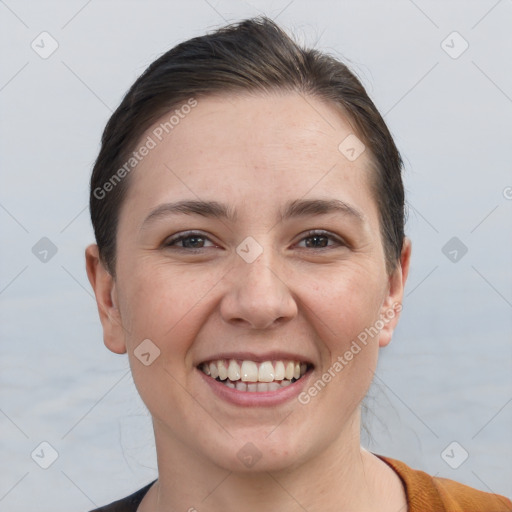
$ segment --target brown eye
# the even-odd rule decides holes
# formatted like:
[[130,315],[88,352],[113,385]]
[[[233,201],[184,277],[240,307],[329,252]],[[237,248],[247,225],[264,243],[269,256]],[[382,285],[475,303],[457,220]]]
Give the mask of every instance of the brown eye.
[[305,239],[306,241],[306,247],[326,247],[328,244],[329,239],[327,236],[323,235],[315,235]]
[[180,249],[192,249],[190,250],[206,248],[205,245],[206,241],[210,241],[208,237],[200,233],[189,232],[189,233],[180,234],[166,241],[164,244],[165,247],[176,247]]
[[[330,247],[343,246],[347,245],[343,241],[336,236],[324,231],[310,231],[301,241],[305,241],[305,248],[317,248],[322,249]],[[330,241],[334,241],[334,244],[328,245]]]

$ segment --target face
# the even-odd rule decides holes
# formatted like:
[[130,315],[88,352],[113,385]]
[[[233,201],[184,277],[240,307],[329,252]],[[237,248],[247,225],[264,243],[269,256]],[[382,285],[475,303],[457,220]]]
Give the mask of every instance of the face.
[[[116,353],[128,352],[134,381],[153,418],[157,444],[177,450],[186,457],[235,471],[286,469],[313,459],[328,447],[340,450],[359,436],[359,405],[371,382],[379,347],[388,343],[397,320],[407,268],[407,254],[392,275],[387,274],[376,203],[370,190],[370,156],[366,150],[355,161],[351,152],[340,152],[339,145],[355,131],[334,107],[314,98],[287,93],[272,95],[213,96],[200,100],[160,142],[154,135],[160,121],[147,132],[157,143],[133,172],[118,224],[116,280],[93,264],[94,247],[88,248],[88,273],[97,295],[106,345]],[[261,457],[254,466],[247,461]]]

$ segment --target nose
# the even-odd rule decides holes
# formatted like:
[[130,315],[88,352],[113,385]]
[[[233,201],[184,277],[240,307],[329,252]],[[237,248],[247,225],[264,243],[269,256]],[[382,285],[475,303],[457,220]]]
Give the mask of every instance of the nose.
[[226,277],[229,282],[229,288],[223,297],[220,306],[220,311],[223,318],[227,323],[242,325],[254,329],[267,329],[273,326],[290,320],[298,313],[297,304],[288,286],[285,282],[270,254],[271,250],[265,249],[261,255],[251,264],[236,256],[237,260],[233,269]]

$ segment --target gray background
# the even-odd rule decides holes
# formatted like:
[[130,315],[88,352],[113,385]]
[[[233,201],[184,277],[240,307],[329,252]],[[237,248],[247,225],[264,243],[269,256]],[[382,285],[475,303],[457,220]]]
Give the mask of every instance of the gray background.
[[[0,1],[0,34],[3,51],[0,75],[1,143],[0,230],[2,242],[0,266],[1,336],[0,381],[0,511],[85,511],[132,492],[157,476],[150,420],[130,378],[127,356],[116,356],[103,347],[101,326],[84,267],[84,249],[93,239],[88,213],[88,181],[103,126],[129,86],[151,61],[178,42],[229,22],[262,13],[274,18],[299,39],[345,59],[362,80],[392,130],[406,163],[405,179],[410,209],[407,231],[413,242],[413,258],[402,319],[391,346],[382,351],[376,380],[366,404],[372,409],[365,420],[373,439],[363,439],[369,450],[394,457],[431,474],[451,478],[483,490],[512,495],[512,288],[511,284],[512,228],[512,70],[512,1],[316,1],[119,1]],[[60,455],[48,469],[42,469],[30,455],[45,440]],[[46,30],[60,45],[46,60],[30,47]],[[57,246],[57,253],[43,262],[31,250],[43,236]],[[441,250],[452,237],[458,237],[457,262],[451,261]],[[50,461],[51,451],[43,447],[33,457],[41,464]],[[460,242],[469,250],[461,258]]]

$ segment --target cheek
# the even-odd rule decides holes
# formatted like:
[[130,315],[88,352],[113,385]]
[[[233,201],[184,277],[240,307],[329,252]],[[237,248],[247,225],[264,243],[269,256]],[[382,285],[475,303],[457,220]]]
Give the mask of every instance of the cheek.
[[[191,403],[190,396],[186,391],[190,368],[187,364],[187,357],[205,318],[205,306],[208,302],[208,295],[219,278],[215,271],[199,273],[187,272],[186,268],[173,266],[167,263],[144,261],[142,257],[137,264],[133,266],[124,291],[125,301],[126,324],[130,326],[127,342],[130,365],[135,385],[142,399],[154,417],[162,419],[167,413],[169,404],[175,409],[181,410],[190,409]],[[144,340],[151,340],[145,353],[150,353],[149,361],[139,358],[141,351],[139,347]]]
[[376,322],[379,317],[380,307],[384,298],[384,281],[381,275],[373,272],[366,266],[352,264],[348,264],[335,270],[326,268],[321,272],[309,273],[309,284],[304,289],[306,293],[303,300],[315,314],[318,318],[317,325],[320,319],[325,326],[323,339],[330,340],[330,345],[334,348],[339,345],[340,350],[344,350],[344,344],[354,338],[363,330]]
[[378,352],[378,337],[371,329],[379,318],[380,306],[382,299],[382,281],[372,276],[368,269],[347,267],[344,272],[330,275],[330,279],[324,282],[328,285],[321,287],[317,278],[311,285],[312,292],[309,304],[312,309],[311,321],[315,326],[324,348],[321,367],[299,397],[299,402],[312,417],[322,418],[322,430],[324,439],[334,439],[339,435],[340,425],[345,425],[353,415],[366,394],[371,383],[377,362]]
[[378,331],[374,328],[380,317],[380,308],[383,298],[383,280],[365,268],[348,267],[338,274],[331,273],[329,279],[325,281],[326,285],[322,287],[317,278],[311,285],[313,292],[309,303],[313,313],[311,317],[324,347],[321,369],[317,378],[327,381],[331,392],[324,394],[319,391],[323,389],[323,383],[317,384],[311,396],[320,393],[324,396],[318,405],[325,400],[338,412],[335,416],[342,415],[351,410],[362,400],[370,384],[377,364],[378,352]]
[[175,355],[186,349],[193,339],[194,333],[191,329],[199,328],[200,321],[190,321],[200,310],[204,312],[204,304],[208,304],[208,296],[222,276],[222,272],[213,268],[200,272],[191,272],[185,265],[181,266],[172,265],[167,262],[150,262],[149,258],[145,260],[141,258],[136,264],[131,267],[130,277],[124,281],[128,283],[124,291],[125,321],[130,327],[130,340],[129,345],[133,345],[146,338],[152,339],[164,352],[171,348]]

